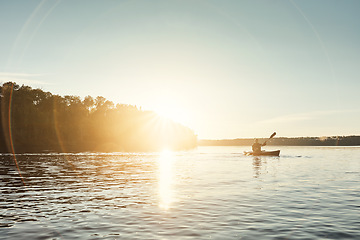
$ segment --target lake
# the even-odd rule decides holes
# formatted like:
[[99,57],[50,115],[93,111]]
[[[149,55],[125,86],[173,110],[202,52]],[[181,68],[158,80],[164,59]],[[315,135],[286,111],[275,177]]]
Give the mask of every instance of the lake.
[[[188,152],[136,153],[125,153],[97,154],[91,153],[69,154],[16,154],[16,165],[12,155],[6,154],[0,155],[1,200],[0,239],[263,239],[360,239],[360,147],[281,147],[280,157],[262,157],[244,156],[242,152],[250,147],[199,147]],[[267,146],[267,150],[272,150],[278,147]]]

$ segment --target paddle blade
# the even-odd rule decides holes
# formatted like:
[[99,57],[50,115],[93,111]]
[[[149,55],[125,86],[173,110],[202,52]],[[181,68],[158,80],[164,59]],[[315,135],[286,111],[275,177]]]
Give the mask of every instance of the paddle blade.
[[269,137],[272,138],[276,135],[276,132],[275,132]]

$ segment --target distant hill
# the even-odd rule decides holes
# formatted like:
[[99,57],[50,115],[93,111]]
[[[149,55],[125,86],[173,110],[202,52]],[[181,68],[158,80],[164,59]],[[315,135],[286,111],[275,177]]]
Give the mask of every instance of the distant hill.
[[[332,136],[328,137],[298,137],[294,138],[280,137],[276,137],[270,140],[266,145],[277,146],[360,146],[360,136]],[[199,140],[198,143],[199,146],[251,146],[255,140],[253,138],[249,139],[250,138],[239,138],[237,139],[210,140]],[[264,142],[269,138],[259,138],[259,142]]]

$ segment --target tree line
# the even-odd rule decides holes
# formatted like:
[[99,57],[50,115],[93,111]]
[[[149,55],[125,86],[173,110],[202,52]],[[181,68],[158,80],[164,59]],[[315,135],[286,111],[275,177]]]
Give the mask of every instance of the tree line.
[[133,105],[121,104],[115,104],[103,97],[99,96],[95,98],[88,96],[82,99],[78,96],[61,96],[25,85],[20,86],[12,82],[6,82],[0,86],[0,152],[12,152],[16,153],[49,151],[54,152],[81,152],[85,151],[118,152],[158,151],[164,148],[175,150],[194,148],[197,144],[197,137],[192,130],[178,123],[162,117],[151,111],[144,111]]
[[[332,136],[328,137],[292,137],[294,138],[278,137],[274,138],[267,142],[267,145],[278,146],[360,146],[360,136]],[[250,146],[254,143],[254,139],[250,138],[246,138],[242,139],[234,139],[212,140],[200,140],[198,145],[207,146]],[[264,138],[259,139],[259,143],[264,142],[269,138]]]

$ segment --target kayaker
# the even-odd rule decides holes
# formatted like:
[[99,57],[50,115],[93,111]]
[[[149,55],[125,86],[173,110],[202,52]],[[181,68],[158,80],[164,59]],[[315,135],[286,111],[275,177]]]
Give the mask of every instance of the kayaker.
[[254,153],[258,153],[261,152],[261,147],[266,145],[266,142],[265,142],[262,144],[259,143],[257,138],[256,140],[255,138],[255,141],[253,145],[252,144],[252,149]]

